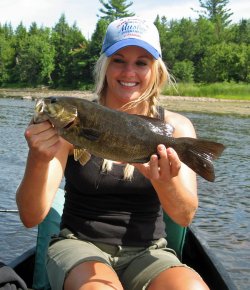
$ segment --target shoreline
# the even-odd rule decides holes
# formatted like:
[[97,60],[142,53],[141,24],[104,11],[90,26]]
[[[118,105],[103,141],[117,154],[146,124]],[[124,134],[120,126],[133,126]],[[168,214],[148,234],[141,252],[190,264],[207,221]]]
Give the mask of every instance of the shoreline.
[[243,117],[250,117],[250,101],[236,100],[220,99],[206,98],[192,97],[188,97],[162,96],[160,100],[162,105],[171,111],[182,112],[208,113],[218,114],[225,115],[237,115]]
[[[210,98],[204,97],[191,97],[181,96],[163,96],[163,94],[160,98],[160,104],[167,109],[172,111],[181,112],[194,112],[205,113],[226,114],[237,115],[245,117],[250,117],[250,101],[239,100],[219,99]],[[49,96],[67,96],[82,97],[89,100],[93,99],[93,95],[91,91],[79,91],[75,90],[71,91],[54,90],[44,89],[4,89],[0,88],[0,98],[18,98],[26,100],[33,100],[44,97]]]

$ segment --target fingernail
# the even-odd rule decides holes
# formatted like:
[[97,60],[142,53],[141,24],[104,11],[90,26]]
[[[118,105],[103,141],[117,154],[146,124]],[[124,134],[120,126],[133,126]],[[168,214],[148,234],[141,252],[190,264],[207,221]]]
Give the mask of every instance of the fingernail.
[[159,145],[158,148],[158,150],[163,151],[165,148],[165,146],[163,145]]
[[170,146],[168,149],[167,147],[167,152],[168,154],[172,154],[173,152],[173,150]]

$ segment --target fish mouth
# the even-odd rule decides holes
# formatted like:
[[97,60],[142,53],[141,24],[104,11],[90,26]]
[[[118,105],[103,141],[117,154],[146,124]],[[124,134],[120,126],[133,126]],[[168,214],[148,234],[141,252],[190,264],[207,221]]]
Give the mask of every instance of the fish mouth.
[[68,129],[74,125],[75,121],[75,119],[71,121],[62,128],[64,129]]
[[44,111],[45,104],[43,99],[38,99],[36,102],[35,110],[37,114],[42,114]]
[[47,121],[48,120],[48,116],[44,113],[45,104],[43,99],[38,99],[37,102],[36,100],[35,111],[33,115],[33,122],[36,123],[40,123],[44,121]]
[[44,101],[42,99],[38,99],[36,105],[35,109],[37,113],[43,113],[45,104],[44,105]]

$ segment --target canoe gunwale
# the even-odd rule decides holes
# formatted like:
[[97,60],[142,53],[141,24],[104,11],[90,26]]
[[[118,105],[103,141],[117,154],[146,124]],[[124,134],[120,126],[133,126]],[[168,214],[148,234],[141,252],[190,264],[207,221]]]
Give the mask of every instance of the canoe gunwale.
[[231,277],[223,265],[219,260],[207,243],[204,238],[202,238],[197,229],[193,226],[189,226],[187,230],[186,238],[183,250],[183,262],[187,264],[198,272],[206,282],[211,289],[216,290],[238,290],[233,281]]

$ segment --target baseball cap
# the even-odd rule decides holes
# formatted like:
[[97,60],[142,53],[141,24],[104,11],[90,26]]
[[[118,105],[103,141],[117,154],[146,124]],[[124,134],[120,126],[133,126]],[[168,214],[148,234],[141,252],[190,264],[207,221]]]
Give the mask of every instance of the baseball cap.
[[124,18],[121,18],[114,21],[109,24],[104,40],[102,47],[102,53],[105,53],[108,57],[112,55],[119,50],[125,47],[130,46],[137,46],[141,47],[147,51],[157,60],[161,55],[161,51],[159,35],[157,28],[154,24],[143,19],[138,17],[128,17]]

